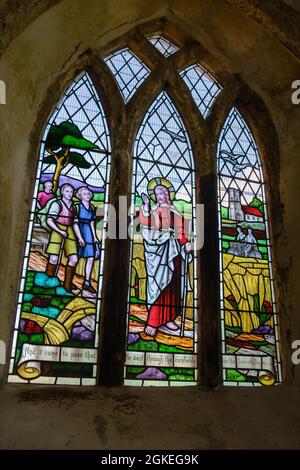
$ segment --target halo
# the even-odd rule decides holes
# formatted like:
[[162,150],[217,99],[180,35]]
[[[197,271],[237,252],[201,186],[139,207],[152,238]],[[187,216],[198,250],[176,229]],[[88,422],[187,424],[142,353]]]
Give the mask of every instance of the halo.
[[157,177],[150,180],[150,181],[147,186],[147,191],[150,198],[155,202],[156,202],[155,189],[157,186],[162,186],[167,188],[169,192],[171,202],[174,199],[175,195],[175,190],[172,184],[168,180],[164,178]]

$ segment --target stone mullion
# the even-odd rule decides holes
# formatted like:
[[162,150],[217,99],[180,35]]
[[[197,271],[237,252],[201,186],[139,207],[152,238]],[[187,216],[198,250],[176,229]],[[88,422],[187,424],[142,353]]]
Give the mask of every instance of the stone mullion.
[[134,134],[138,131],[138,128],[142,121],[145,114],[148,110],[149,107],[164,88],[168,75],[168,64],[164,60],[161,64],[160,62],[150,75],[140,86],[128,103],[126,108],[127,110],[127,114],[130,125],[130,135],[129,139],[132,139]]
[[[112,153],[110,179],[111,183],[110,188],[109,202],[115,209],[117,222],[116,227],[116,239],[106,239],[106,246],[103,285],[103,298],[101,308],[100,349],[100,372],[99,381],[101,385],[118,386],[123,384],[124,367],[125,357],[127,297],[128,291],[129,257],[130,242],[128,238],[118,239],[120,225],[118,216],[122,217],[127,227],[129,222],[128,213],[128,206],[130,199],[130,187],[131,165],[130,153],[126,144],[128,131],[126,118],[117,130],[113,145]],[[119,196],[127,196],[127,214],[120,214],[119,201]]]
[[188,67],[197,63],[202,62],[202,58],[204,49],[197,43],[193,43],[179,50],[173,54],[168,57],[169,63],[173,65],[173,67],[179,71],[183,70]]
[[201,383],[206,386],[211,387],[216,387],[220,379],[220,337],[219,302],[219,255],[218,232],[218,225],[217,186],[216,163],[215,153],[216,143],[208,132],[208,138],[203,151],[203,169],[200,178],[200,189],[201,201],[204,206],[204,243],[200,253],[200,301],[202,312],[200,317],[201,359]]
[[[99,337],[100,351],[99,384],[109,386],[119,386],[123,384],[123,375],[125,355],[127,295],[129,256],[129,240],[124,240],[106,238],[104,265]],[[115,208],[117,221],[116,232],[117,238],[119,231],[119,195],[130,195],[130,160],[127,145],[127,124],[125,104],[114,79],[107,66],[96,57],[93,61],[88,71],[103,103],[107,117],[111,141],[111,161],[109,195],[109,203]]]
[[[242,86],[238,79],[231,78],[227,80],[225,85],[221,91],[216,97],[207,116],[206,120],[209,131],[211,136],[212,144],[217,141],[225,121],[240,92],[241,92]],[[212,170],[213,168],[213,164],[209,159],[208,162]]]
[[115,130],[119,127],[119,123],[124,120],[125,112],[125,104],[122,96],[116,81],[108,66],[105,63],[98,55],[94,55],[91,59],[90,64],[85,68],[91,78],[99,96],[104,109],[109,129],[111,141],[111,145],[113,146],[113,141],[115,137]]
[[159,64],[165,62],[165,58],[149,40],[142,34],[138,30],[134,30],[134,31],[129,37],[128,41],[128,45],[132,52],[134,52],[147,67],[151,70],[155,69]]
[[212,55],[210,54],[208,50],[198,43],[193,42],[175,53],[168,57],[168,61],[174,68],[180,72],[189,67],[198,64],[208,72],[221,84],[225,85],[232,80],[231,75],[224,68],[220,66],[220,62]]

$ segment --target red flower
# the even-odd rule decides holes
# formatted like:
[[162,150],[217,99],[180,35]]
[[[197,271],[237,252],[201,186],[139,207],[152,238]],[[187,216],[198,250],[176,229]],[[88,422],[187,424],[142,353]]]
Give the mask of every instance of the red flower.
[[25,330],[24,328],[24,333],[29,335],[32,334],[40,333],[42,331],[40,327],[34,322],[30,320],[29,319],[26,323]]
[[235,299],[234,295],[229,295],[227,298],[228,301],[235,301]]
[[267,314],[268,313],[272,313],[272,308],[270,304],[267,300],[264,300],[263,305],[265,306]]

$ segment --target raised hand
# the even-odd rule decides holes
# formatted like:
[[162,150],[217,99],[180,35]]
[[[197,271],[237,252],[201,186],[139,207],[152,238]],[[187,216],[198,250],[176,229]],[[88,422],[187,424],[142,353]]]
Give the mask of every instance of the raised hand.
[[148,196],[144,193],[141,194],[141,195],[145,209],[148,210],[149,210],[150,206],[150,201]]
[[185,253],[189,253],[191,251],[192,247],[192,246],[190,242],[186,242],[184,246]]

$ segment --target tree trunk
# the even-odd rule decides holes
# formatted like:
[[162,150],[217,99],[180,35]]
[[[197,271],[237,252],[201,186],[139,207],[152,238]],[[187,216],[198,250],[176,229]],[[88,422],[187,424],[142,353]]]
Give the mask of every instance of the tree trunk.
[[56,166],[55,171],[53,177],[53,193],[57,193],[56,192],[58,188],[59,179],[61,172],[63,169],[65,165],[63,161],[63,158],[61,158],[56,162]]

